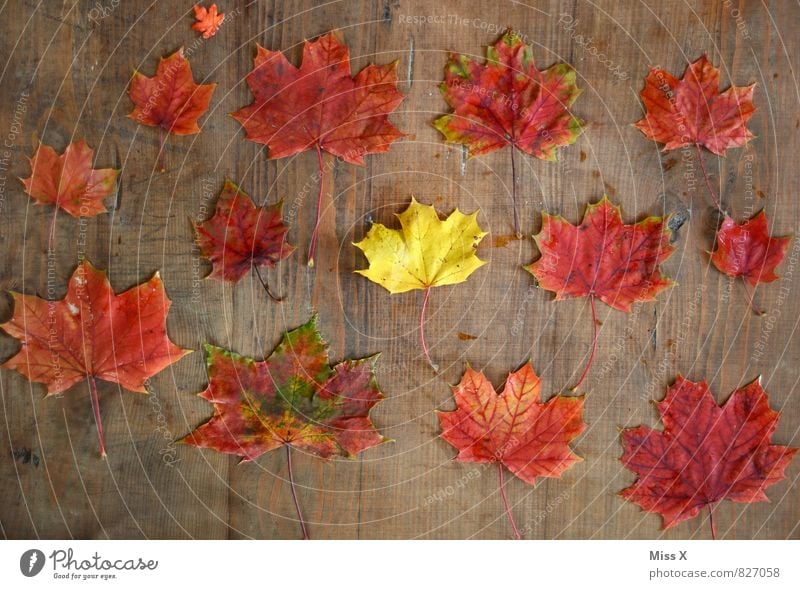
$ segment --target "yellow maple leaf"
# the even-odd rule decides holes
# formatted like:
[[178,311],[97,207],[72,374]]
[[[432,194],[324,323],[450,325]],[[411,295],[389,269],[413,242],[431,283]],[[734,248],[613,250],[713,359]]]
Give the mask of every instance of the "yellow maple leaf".
[[477,211],[466,216],[457,209],[444,220],[440,219],[434,207],[421,204],[412,197],[411,203],[405,211],[397,215],[402,229],[391,229],[379,223],[373,224],[365,238],[355,244],[365,255],[370,264],[368,268],[357,272],[395,294],[417,289],[425,290],[420,320],[421,343],[426,357],[435,371],[439,369],[430,359],[424,337],[424,315],[431,287],[461,283],[486,262],[477,257],[476,248],[486,234],[477,223]]

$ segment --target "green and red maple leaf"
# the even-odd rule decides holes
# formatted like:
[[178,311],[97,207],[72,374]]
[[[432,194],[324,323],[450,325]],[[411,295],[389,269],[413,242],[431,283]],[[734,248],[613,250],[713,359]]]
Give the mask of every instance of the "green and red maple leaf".
[[514,157],[517,150],[542,160],[557,161],[557,147],[573,144],[583,130],[584,122],[572,114],[570,109],[580,93],[576,83],[576,72],[569,64],[558,63],[543,71],[538,70],[534,63],[532,48],[514,31],[509,30],[492,46],[488,47],[486,63],[481,64],[464,54],[451,54],[445,68],[445,79],[440,87],[443,97],[454,112],[438,118],[434,124],[448,142],[466,145],[470,157],[483,155],[509,146],[512,160],[512,198],[515,232],[520,235],[516,198],[516,166]]

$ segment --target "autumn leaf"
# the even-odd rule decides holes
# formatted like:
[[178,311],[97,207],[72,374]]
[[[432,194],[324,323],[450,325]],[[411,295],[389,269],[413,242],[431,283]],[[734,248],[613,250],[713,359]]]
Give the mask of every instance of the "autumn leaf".
[[733,278],[741,277],[745,285],[745,289],[751,309],[758,314],[764,313],[755,309],[751,295],[747,289],[748,284],[755,288],[758,283],[768,283],[778,279],[775,269],[783,260],[790,244],[791,237],[773,237],[769,235],[768,222],[763,210],[753,218],[738,225],[732,218],[726,216],[716,235],[716,248],[710,257],[717,270]]
[[46,384],[48,396],[64,392],[80,381],[88,380],[98,431],[101,455],[106,455],[96,383],[96,379],[117,383],[127,390],[146,394],[145,382],[150,378],[189,352],[174,345],[166,334],[166,317],[171,303],[166,294],[161,279],[157,273],[148,281],[116,296],[105,274],[84,260],[77,268],[70,279],[65,298],[59,301],[47,301],[36,296],[13,293],[14,311],[12,318],[0,326],[10,335],[20,341],[23,347],[1,366],[15,370],[31,381]]
[[746,144],[754,135],[746,126],[755,110],[753,103],[754,84],[744,87],[732,86],[723,92],[719,92],[720,72],[704,55],[687,66],[683,78],[679,80],[662,68],[652,68],[646,79],[644,88],[640,94],[646,110],[646,116],[634,125],[648,138],[665,145],[664,150],[668,151],[694,145],[701,165],[708,189],[717,209],[722,210],[720,201],[708,178],[703,162],[700,147],[704,147],[718,156],[724,156],[727,149],[740,147]]
[[310,42],[305,42],[301,67],[295,68],[280,51],[271,51],[258,46],[253,69],[246,78],[254,98],[254,102],[231,115],[244,126],[247,139],[267,146],[269,159],[283,158],[308,150],[316,151],[318,164],[319,188],[316,219],[309,252],[309,266],[313,266],[322,197],[324,192],[324,172],[322,152],[327,152],[351,164],[364,165],[364,155],[388,151],[391,143],[403,136],[388,120],[388,114],[394,111],[403,99],[397,88],[397,61],[383,66],[369,65],[353,77],[350,70],[349,49],[339,41],[332,32]]
[[621,209],[604,197],[599,203],[588,205],[581,224],[575,227],[562,217],[543,213],[542,231],[533,237],[541,254],[537,261],[525,268],[535,276],[540,287],[555,293],[557,300],[588,296],[592,312],[593,330],[593,344],[587,365],[574,389],[578,388],[588,374],[597,347],[597,320],[595,306],[596,297],[616,310],[630,312],[632,303],[654,301],[658,293],[673,285],[673,281],[661,273],[659,265],[671,255],[674,249],[670,244],[671,231],[668,225],[668,218],[649,217],[633,225],[623,224]]
[[103,169],[92,168],[94,152],[83,139],[68,145],[61,156],[51,146],[40,144],[30,161],[31,169],[31,177],[22,180],[25,192],[40,204],[52,204],[74,217],[92,217],[107,211],[102,201],[113,193],[119,170],[109,168]]
[[563,472],[582,459],[570,449],[569,443],[586,428],[582,419],[583,397],[554,396],[543,404],[540,399],[540,380],[530,364],[526,363],[520,370],[509,374],[502,393],[498,394],[483,373],[468,367],[461,381],[453,390],[457,409],[451,412],[437,412],[443,432],[440,436],[460,451],[455,459],[463,462],[496,463],[498,467],[501,492],[507,513],[517,538],[521,538],[513,518],[503,485],[503,466],[526,483],[533,485],[538,477],[560,477]]
[[461,283],[486,262],[476,256],[476,248],[486,234],[477,224],[477,211],[466,216],[457,209],[443,222],[433,207],[418,203],[412,195],[411,203],[405,211],[397,215],[401,226],[401,230],[391,229],[379,223],[373,224],[365,238],[354,245],[364,253],[369,263],[369,268],[355,271],[394,294],[420,289],[425,292],[420,315],[420,333],[422,349],[429,364],[438,372],[438,366],[431,360],[424,336],[424,318],[431,288]]
[[213,269],[208,277],[237,283],[253,267],[265,291],[273,298],[277,300],[260,274],[259,267],[272,268],[295,249],[284,241],[288,230],[282,219],[282,202],[270,206],[256,207],[250,197],[231,181],[226,180],[217,202],[215,214],[208,220],[194,226],[201,255],[211,260]]
[[676,382],[669,388],[665,399],[656,404],[665,428],[662,432],[643,426],[624,430],[622,434],[624,453],[621,459],[624,465],[638,475],[637,481],[621,493],[622,498],[637,504],[646,511],[661,514],[665,530],[696,516],[704,508],[708,508],[713,538],[717,535],[713,522],[713,507],[725,499],[740,503],[768,501],[765,490],[784,478],[784,470],[798,449],[770,444],[778,422],[780,414],[770,409],[767,396],[758,380],[736,390],[722,406],[718,406],[705,381],[693,382],[678,376]]
[[160,60],[155,76],[148,77],[135,70],[128,93],[135,107],[128,117],[140,124],[159,128],[161,136],[158,160],[162,171],[164,171],[162,159],[165,137],[165,132],[178,135],[195,134],[201,132],[196,120],[207,111],[216,84],[198,84],[194,82],[189,61],[184,56],[183,49],[179,49],[176,53]]
[[482,65],[465,55],[451,54],[445,69],[445,79],[439,88],[453,113],[437,118],[434,124],[448,142],[466,145],[471,157],[483,155],[511,145],[512,197],[515,233],[519,236],[520,232],[516,201],[516,170],[515,155],[517,150],[542,160],[557,161],[557,147],[573,144],[582,131],[584,122],[571,114],[570,109],[580,92],[576,84],[576,71],[569,65],[562,62],[540,72],[534,64],[532,49],[515,31],[508,30],[494,45],[488,48],[486,64]]
[[208,39],[216,35],[225,18],[224,13],[218,13],[217,4],[213,4],[208,8],[198,5],[194,5],[193,9],[196,22],[192,24],[192,29],[202,34],[203,39]]
[[[180,442],[242,457],[244,461],[254,460],[266,452],[285,446],[293,495],[294,491],[290,447],[327,459],[336,456],[351,458],[365,450],[386,441],[375,428],[369,416],[370,409],[383,398],[375,376],[376,356],[358,360],[349,360],[330,366],[328,356],[328,348],[317,328],[315,315],[304,325],[285,334],[281,343],[265,361],[257,361],[211,345],[206,345],[209,386],[199,396],[214,404],[214,415]],[[306,538],[305,525],[295,496],[298,516]]]

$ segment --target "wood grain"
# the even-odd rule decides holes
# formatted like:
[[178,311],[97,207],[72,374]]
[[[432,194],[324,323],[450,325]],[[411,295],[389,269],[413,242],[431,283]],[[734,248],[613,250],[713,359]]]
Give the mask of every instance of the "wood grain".
[[[205,340],[259,358],[270,352],[284,330],[302,324],[316,308],[335,360],[382,352],[378,377],[388,398],[374,410],[374,422],[393,441],[350,461],[324,462],[294,453],[299,492],[313,538],[511,538],[493,468],[453,462],[454,450],[438,438],[437,408],[452,408],[451,389],[468,361],[500,386],[507,373],[529,358],[542,377],[546,397],[577,379],[590,346],[592,329],[587,300],[554,303],[520,267],[537,256],[532,240],[511,241],[509,150],[466,161],[462,149],[444,144],[430,122],[446,108],[437,88],[448,49],[479,56],[507,25],[528,37],[540,68],[562,60],[575,65],[583,92],[574,109],[590,125],[577,144],[562,151],[559,164],[522,158],[519,189],[524,233],[538,232],[543,209],[577,222],[586,204],[606,194],[622,204],[629,222],[649,214],[675,213],[686,218],[665,271],[679,282],[673,290],[627,315],[600,305],[600,348],[585,389],[588,429],[575,446],[585,460],[558,479],[530,487],[510,476],[506,487],[519,525],[528,538],[709,538],[704,516],[663,533],[659,520],[615,496],[634,478],[620,464],[619,427],[658,423],[653,405],[676,374],[708,379],[719,400],[759,374],[783,418],[774,440],[800,445],[799,362],[800,242],[795,241],[780,282],[757,289],[756,299],[769,313],[761,319],[748,312],[742,290],[707,265],[714,221],[696,161],[679,152],[663,153],[630,125],[643,113],[638,94],[650,64],[678,73],[704,51],[722,69],[723,85],[757,83],[753,142],[722,159],[705,152],[705,161],[731,210],[741,219],[766,206],[775,234],[800,234],[800,180],[794,162],[800,149],[797,72],[800,67],[800,10],[795,3],[734,1],[562,2],[371,0],[225,2],[228,18],[216,38],[201,42],[190,28],[190,2],[7,1],[0,9],[4,30],[0,38],[0,179],[0,288],[44,295],[51,286],[60,298],[80,255],[109,270],[112,286],[121,291],[160,270],[174,305],[168,322],[173,341],[196,351]],[[210,415],[208,403],[195,397],[206,381],[199,351],[152,379],[150,398],[99,384],[109,460],[99,461],[89,395],[81,385],[59,398],[44,399],[44,390],[9,371],[0,371],[0,528],[5,538],[299,538],[282,451],[245,465],[213,452],[170,445]],[[299,61],[302,41],[336,28],[351,48],[354,72],[370,62],[399,60],[400,88],[408,96],[391,119],[409,136],[360,168],[325,157],[328,167],[317,268],[309,271],[304,258],[313,223],[315,154],[268,162],[263,148],[248,141],[229,114],[251,100],[243,78],[251,68],[256,42]],[[422,293],[392,296],[352,272],[366,262],[353,246],[373,220],[391,225],[412,194],[442,211],[480,209],[479,222],[491,232],[479,254],[491,262],[463,284],[433,291],[426,332],[443,374],[432,375],[418,349],[417,319]],[[225,177],[231,177],[260,203],[284,199],[292,243],[300,250],[269,276],[286,303],[271,303],[252,276],[235,286],[201,280],[208,270],[193,244],[189,220],[207,217]],[[58,215],[56,250],[48,259],[45,238],[53,209],[33,205],[16,178],[26,176],[35,139],[60,148],[82,136],[95,149],[97,166],[124,169],[109,215],[81,221]],[[219,83],[200,135],[168,139],[165,174],[155,169],[159,133],[128,120],[127,85],[134,68],[151,75],[159,58],[184,45],[197,80]],[[800,462],[795,461],[783,482],[769,489],[770,503],[719,505],[715,514],[720,534],[730,538],[800,538]],[[18,345],[4,334],[0,339],[0,358],[8,358]],[[0,320],[11,316],[10,297],[0,297]],[[174,452],[176,463],[166,464],[163,452]],[[411,16],[438,17],[420,24]]]

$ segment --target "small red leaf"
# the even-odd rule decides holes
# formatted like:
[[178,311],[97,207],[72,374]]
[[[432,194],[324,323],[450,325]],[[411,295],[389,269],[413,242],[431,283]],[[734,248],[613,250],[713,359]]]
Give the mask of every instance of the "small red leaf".
[[775,269],[783,260],[790,244],[791,237],[773,237],[769,235],[768,222],[763,210],[753,218],[738,225],[732,218],[726,216],[716,235],[716,248],[710,257],[717,269],[731,277],[741,277],[754,288],[759,282],[768,283],[778,279]]
[[643,426],[625,430],[622,434],[624,453],[621,459],[624,465],[638,475],[637,481],[621,493],[622,497],[639,505],[646,511],[661,514],[665,529],[697,516],[701,509],[710,508],[725,499],[741,503],[767,501],[766,489],[784,478],[784,470],[799,449],[770,444],[778,422],[780,414],[770,409],[767,396],[758,380],[736,390],[722,406],[718,406],[705,382],[692,382],[680,376],[669,389],[665,399],[657,404],[664,427],[662,432]]
[[55,205],[74,217],[92,217],[107,211],[102,201],[114,191],[119,171],[114,169],[92,169],[94,152],[84,140],[79,140],[67,146],[63,154],[59,156],[54,149],[48,145],[40,144],[30,162],[32,171],[31,177],[22,180],[25,190],[37,203]]
[[719,92],[720,72],[704,55],[688,66],[682,79],[678,80],[665,70],[652,67],[640,96],[647,111],[645,117],[634,125],[647,137],[665,145],[664,150],[672,150],[693,144],[702,145],[716,155],[725,155],[726,149],[744,146],[753,136],[746,125],[755,110],[752,100],[754,85],[743,87],[732,86],[724,92]]
[[192,29],[202,34],[203,39],[208,39],[214,36],[219,29],[225,18],[224,13],[218,13],[217,4],[213,4],[207,8],[197,5],[193,7],[196,22],[192,24]]
[[215,214],[209,219],[195,226],[198,244],[202,254],[212,262],[213,269],[209,277],[237,283],[253,266],[271,268],[291,253],[295,249],[284,241],[288,228],[283,222],[281,214],[282,202],[260,208],[256,207],[250,197],[231,181],[227,179],[217,202]]

